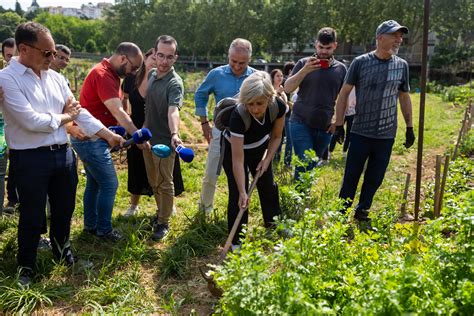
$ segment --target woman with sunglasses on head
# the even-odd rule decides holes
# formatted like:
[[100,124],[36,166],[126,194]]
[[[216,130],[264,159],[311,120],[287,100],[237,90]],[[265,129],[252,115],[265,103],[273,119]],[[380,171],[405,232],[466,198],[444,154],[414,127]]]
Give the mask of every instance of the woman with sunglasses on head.
[[[262,71],[258,71],[249,76],[242,84],[238,100],[239,105],[234,109],[229,119],[229,129],[224,133],[225,143],[223,166],[228,179],[229,196],[228,205],[228,226],[230,231],[240,209],[246,209],[249,204],[249,197],[247,193],[249,172],[254,176],[259,176],[257,187],[266,228],[272,226],[275,216],[280,215],[281,211],[279,203],[278,187],[274,181],[271,162],[280,143],[284,122],[284,116],[287,110],[287,105],[278,99],[268,74]],[[239,234],[241,230],[241,225],[247,223],[248,217],[247,211],[243,217],[232,242],[234,249],[239,243]],[[245,107],[240,112],[238,107]]]
[[[131,118],[136,127],[142,127],[145,119],[145,100],[148,83],[148,72],[157,65],[153,48],[150,48],[144,55],[144,60],[141,68],[138,70],[136,75],[130,75],[126,77],[122,83],[122,88],[125,97],[124,102],[128,99],[131,106]],[[134,215],[138,210],[139,201],[141,195],[153,196],[153,192],[148,182],[142,151],[137,146],[133,145],[127,151],[128,175],[128,190],[131,194],[130,201],[130,205],[124,216],[128,217]],[[174,170],[174,175],[175,195],[181,194],[184,190],[184,186],[178,157],[177,157]]]

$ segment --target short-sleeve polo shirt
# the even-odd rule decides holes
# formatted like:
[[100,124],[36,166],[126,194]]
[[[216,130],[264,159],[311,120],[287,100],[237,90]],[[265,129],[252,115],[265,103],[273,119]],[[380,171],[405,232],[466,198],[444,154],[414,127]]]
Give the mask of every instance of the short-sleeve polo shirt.
[[162,144],[170,146],[171,140],[171,134],[168,122],[168,108],[171,106],[176,106],[179,110],[183,104],[184,92],[183,82],[180,76],[173,69],[162,78],[158,78],[155,70],[152,70],[149,80],[145,105],[145,121],[146,127],[152,132],[151,145]]
[[80,95],[80,100],[81,106],[88,110],[92,115],[103,123],[107,127],[114,125],[117,125],[117,121],[110,111],[105,106],[104,102],[110,99],[115,98],[123,99],[123,95],[120,88],[120,78],[107,59],[104,58],[101,63],[95,65],[87,76],[83,84]]

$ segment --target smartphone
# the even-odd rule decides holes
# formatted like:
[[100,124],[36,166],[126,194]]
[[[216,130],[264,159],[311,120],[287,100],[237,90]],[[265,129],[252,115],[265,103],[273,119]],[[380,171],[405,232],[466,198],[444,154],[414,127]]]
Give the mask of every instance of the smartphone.
[[326,69],[329,68],[329,60],[325,59],[320,59],[319,62],[321,66],[322,69]]

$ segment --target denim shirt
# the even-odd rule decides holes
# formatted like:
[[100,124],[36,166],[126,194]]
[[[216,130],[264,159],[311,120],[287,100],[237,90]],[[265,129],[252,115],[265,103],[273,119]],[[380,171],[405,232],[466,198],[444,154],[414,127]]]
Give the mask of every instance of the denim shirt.
[[195,114],[198,116],[207,116],[208,112],[207,107],[210,94],[214,94],[216,102],[217,103],[222,99],[226,97],[233,97],[239,92],[243,81],[251,74],[257,70],[251,67],[247,67],[246,71],[240,76],[238,77],[234,75],[229,65],[225,65],[213,69],[209,72],[204,80],[195,92]]

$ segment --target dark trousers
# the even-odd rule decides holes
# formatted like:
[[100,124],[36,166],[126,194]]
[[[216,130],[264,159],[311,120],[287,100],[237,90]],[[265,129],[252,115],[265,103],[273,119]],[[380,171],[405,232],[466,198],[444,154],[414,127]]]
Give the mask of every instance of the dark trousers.
[[293,146],[290,131],[290,126],[289,128],[290,122],[290,117],[287,112],[285,119],[285,125],[283,130],[282,139],[276,153],[274,158],[274,162],[278,163],[280,160],[282,147],[284,139],[286,140],[286,143],[284,155],[284,162],[285,166],[289,166],[291,165],[292,157]]
[[356,219],[360,216],[367,216],[367,210],[370,209],[375,194],[383,181],[386,169],[389,163],[392,149],[394,143],[394,139],[375,139],[366,137],[356,134],[351,134],[351,142],[347,157],[344,176],[342,186],[339,195],[340,198],[349,200],[345,204],[346,209],[351,206],[356,193],[358,183],[366,162],[367,164],[360,196],[359,203],[356,208]]
[[71,219],[75,206],[75,199],[78,180],[76,168],[76,159],[72,149],[64,147],[53,151],[48,148],[43,148],[23,150],[10,150],[10,156],[13,163],[19,197],[19,208],[20,214],[18,228],[18,250],[17,261],[19,266],[34,269],[37,253],[37,248],[43,226],[46,220],[45,207],[48,195],[51,208],[50,229],[50,238],[54,256],[59,260],[70,247],[69,239]]
[[7,182],[7,199],[10,204],[17,204],[19,200],[18,195],[18,193],[16,187],[15,174],[14,167],[12,167],[12,161],[10,157],[9,158],[8,181]]
[[[257,188],[259,195],[265,227],[270,227],[273,223],[273,218],[281,214],[281,210],[279,200],[278,187],[274,180],[271,163],[266,172],[262,174],[257,183]],[[229,233],[237,217],[239,210],[238,202],[239,200],[239,193],[233,172],[232,165],[232,159],[231,146],[229,142],[225,139],[225,148],[223,165],[228,181],[228,187],[229,195],[227,211],[228,211],[228,227]],[[266,143],[256,149],[244,150],[244,164],[246,188],[248,192],[249,170],[253,177],[256,172],[256,168],[262,158],[268,143]],[[235,245],[240,243],[239,240],[242,228],[242,224],[247,224],[248,220],[248,212],[245,212],[232,242]]]

